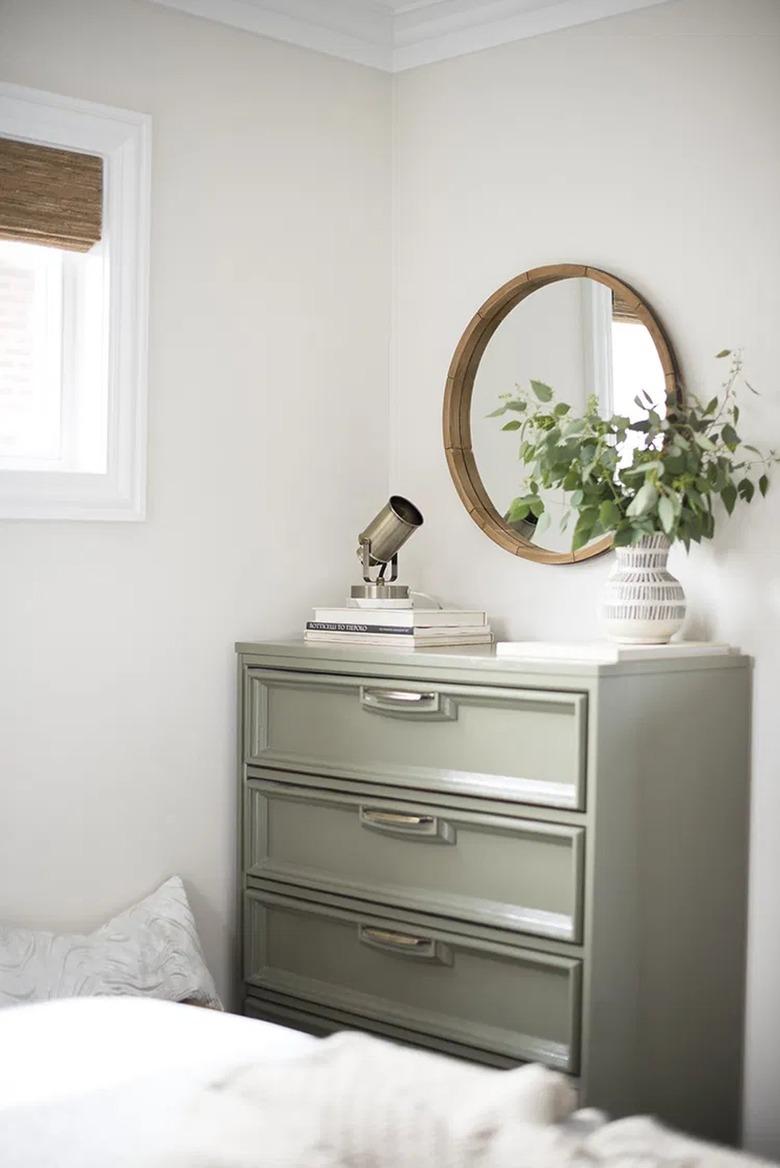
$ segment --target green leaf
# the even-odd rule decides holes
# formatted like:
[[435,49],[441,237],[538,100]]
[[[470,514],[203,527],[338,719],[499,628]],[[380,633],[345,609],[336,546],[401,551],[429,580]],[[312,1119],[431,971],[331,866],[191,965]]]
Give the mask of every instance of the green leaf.
[[604,500],[599,507],[599,522],[606,531],[613,530],[621,520],[621,513],[616,503],[611,500]]
[[724,349],[716,354],[716,359],[724,358],[730,356],[732,352],[730,349]]
[[553,412],[556,416],[561,417],[567,414],[571,410],[571,406],[568,403],[560,402],[555,405]]
[[662,528],[667,535],[671,534],[675,520],[675,514],[674,507],[671,500],[668,496],[662,495],[658,502],[658,513]]
[[739,495],[745,502],[750,503],[755,493],[755,485],[749,478],[743,478],[738,484],[737,488]]
[[627,516],[631,518],[638,518],[648,513],[656,504],[658,497],[658,492],[655,486],[651,483],[645,482],[630,504],[627,510]]
[[762,497],[765,497],[769,488],[770,483],[767,475],[763,474],[759,480],[759,489]]
[[521,428],[522,423],[518,420],[514,419],[506,423],[501,427],[502,431],[515,431]]
[[527,408],[527,402],[520,400],[507,401],[505,408],[517,412],[525,412]]
[[506,412],[507,406],[503,405],[485,416],[488,418],[493,418],[501,416]]
[[645,462],[634,464],[623,472],[627,476],[634,476],[651,472],[656,472],[663,475],[664,467],[664,463],[660,460],[655,459]]
[[586,420],[581,418],[579,419],[573,419],[566,422],[566,435],[571,436],[581,433],[587,426]]
[[516,499],[512,503],[505,517],[508,522],[518,522],[527,518],[529,511],[528,505],[520,499]]
[[684,456],[680,454],[671,454],[665,460],[664,465],[664,469],[670,476],[674,477],[683,473],[686,467],[686,460]]
[[737,497],[737,490],[733,483],[728,481],[721,491],[721,497],[725,507],[730,516],[733,512]]
[[576,551],[583,547],[590,539],[592,534],[593,528],[597,520],[597,511],[593,508],[586,508],[580,514],[574,533],[572,545],[572,549]]
[[552,400],[553,396],[553,391],[551,387],[537,380],[531,379],[530,384],[533,391],[539,401],[544,402],[548,402]]
[[654,522],[652,517],[648,516],[634,521],[634,543],[640,539],[642,534],[654,534]]
[[721,438],[732,451],[739,445],[739,438],[737,433],[731,425],[728,423],[722,427]]

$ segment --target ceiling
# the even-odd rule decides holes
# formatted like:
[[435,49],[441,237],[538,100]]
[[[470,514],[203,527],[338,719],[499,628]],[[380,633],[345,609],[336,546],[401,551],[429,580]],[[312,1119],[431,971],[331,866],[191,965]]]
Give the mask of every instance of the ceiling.
[[155,2],[228,25],[393,73],[502,44],[662,3],[669,0],[153,0]]

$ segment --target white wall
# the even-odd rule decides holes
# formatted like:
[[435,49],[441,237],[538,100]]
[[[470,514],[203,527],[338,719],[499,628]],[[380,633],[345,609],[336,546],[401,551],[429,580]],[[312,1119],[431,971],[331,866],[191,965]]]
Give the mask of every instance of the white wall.
[[[420,69],[397,78],[395,111],[396,277],[392,484],[422,507],[427,525],[409,547],[406,563],[416,565],[418,585],[453,602],[486,605],[503,636],[560,638],[596,636],[596,602],[610,559],[575,567],[545,567],[513,558],[482,535],[461,506],[447,472],[439,430],[443,383],[455,343],[477,306],[506,279],[533,266],[562,261],[595,263],[625,278],[647,296],[669,328],[690,386],[717,387],[722,369],[711,356],[725,345],[744,345],[752,381],[766,393],[745,403],[744,431],[780,446],[780,388],[777,375],[777,322],[780,317],[780,157],[776,148],[780,87],[780,6],[773,0],[672,0],[656,8]],[[780,774],[780,616],[780,472],[772,496],[723,527],[715,549],[674,560],[692,601],[691,631],[731,640],[756,656],[756,682],[749,983],[749,1051],[746,1118],[750,1145],[780,1158]]]
[[211,966],[223,991],[229,986],[235,869],[234,639],[293,635],[313,601],[338,601],[355,572],[354,537],[386,490],[385,434],[389,318],[390,80],[374,71],[262,39],[135,0],[5,0],[0,5],[0,75],[4,80],[152,113],[154,120],[151,310],[149,518],[142,524],[3,522],[0,532],[0,919],[79,928],[93,925],[177,870],[187,881]]

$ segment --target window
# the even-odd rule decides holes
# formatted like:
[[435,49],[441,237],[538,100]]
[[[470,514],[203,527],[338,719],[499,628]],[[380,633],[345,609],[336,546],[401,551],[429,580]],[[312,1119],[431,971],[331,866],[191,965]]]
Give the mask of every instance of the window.
[[106,361],[104,253],[81,255],[50,247],[0,240],[0,471],[45,471],[107,474],[107,435],[108,378]]
[[629,417],[633,422],[646,415],[635,405],[635,398],[643,393],[649,394],[656,410],[663,415],[665,411],[666,390],[664,373],[653,338],[646,327],[637,319],[623,319],[616,316],[612,324],[613,382],[614,406],[615,412]]
[[[645,416],[645,409],[636,404],[636,398],[649,394],[655,410],[663,416],[666,410],[666,388],[664,371],[652,336],[637,314],[635,305],[621,301],[607,286],[588,279],[583,290],[583,319],[588,379],[597,395],[600,409],[604,416],[619,415],[636,422]],[[620,466],[631,465],[635,451],[642,445],[642,434],[631,431],[622,445]]]
[[142,519],[145,506],[145,392],[149,179],[149,119],[145,116],[0,84],[0,518]]

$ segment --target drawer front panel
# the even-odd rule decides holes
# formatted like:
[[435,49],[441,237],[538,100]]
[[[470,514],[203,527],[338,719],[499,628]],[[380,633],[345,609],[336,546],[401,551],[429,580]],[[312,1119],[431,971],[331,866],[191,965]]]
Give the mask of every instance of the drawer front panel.
[[300,1030],[317,1037],[324,1037],[342,1030],[362,1030],[407,1045],[423,1047],[497,1068],[509,1069],[518,1066],[518,1060],[492,1052],[483,1051],[439,1038],[414,1032],[373,1019],[355,1016],[340,1010],[304,1003],[275,994],[265,993],[256,990],[244,1000],[243,1011],[245,1015]]
[[250,764],[406,786],[576,809],[584,808],[586,711],[586,694],[411,682],[252,669],[248,670],[246,761]]
[[577,1071],[580,985],[580,961],[497,944],[442,930],[411,932],[374,908],[364,912],[320,906],[267,892],[250,891],[246,894],[245,975],[250,986],[374,1019],[471,1047],[522,1059],[530,1059],[572,1072]]
[[245,840],[247,875],[320,889],[329,892],[566,941],[580,941],[583,829],[516,818],[465,812],[433,806],[359,797],[325,789],[318,790],[266,779],[251,779],[246,787]]

